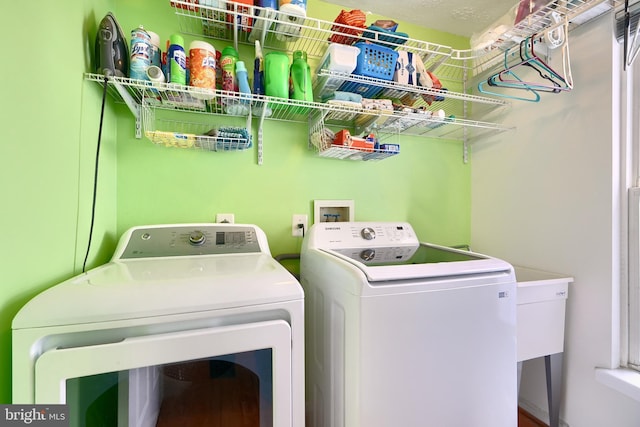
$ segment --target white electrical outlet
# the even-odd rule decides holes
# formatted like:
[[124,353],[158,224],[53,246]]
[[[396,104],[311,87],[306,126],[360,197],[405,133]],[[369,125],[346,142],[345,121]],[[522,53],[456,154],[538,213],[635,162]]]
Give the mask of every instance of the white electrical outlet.
[[308,224],[308,215],[304,214],[294,214],[292,218],[292,236],[297,237],[303,237],[307,230]]
[[234,214],[230,213],[220,213],[216,215],[216,223],[229,223],[233,224],[234,222]]

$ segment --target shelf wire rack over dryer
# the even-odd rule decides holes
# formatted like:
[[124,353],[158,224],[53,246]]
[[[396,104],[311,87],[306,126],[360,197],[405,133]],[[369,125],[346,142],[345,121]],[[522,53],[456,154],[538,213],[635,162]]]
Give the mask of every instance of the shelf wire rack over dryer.
[[[157,110],[144,102],[141,107],[144,136],[152,142],[166,147],[189,148],[210,151],[241,151],[246,150],[252,146],[252,140],[249,131],[242,127],[213,126],[208,120],[194,121],[175,120],[166,118],[158,118],[155,114],[165,112],[161,110]],[[207,116],[200,115],[196,117],[207,118]]]
[[[107,78],[108,92],[114,99],[127,105],[136,119],[136,138],[145,137],[154,143],[169,147],[190,148],[212,151],[241,151],[251,147],[250,124],[251,117],[246,114],[232,117],[226,111],[227,106],[240,103],[239,94],[234,92],[214,91],[174,84],[156,83],[152,84],[147,81],[111,76]],[[230,133],[222,134],[217,132],[219,127],[213,125],[211,119],[212,115],[226,115],[239,126],[224,126],[234,130]],[[95,74],[86,74],[85,79],[92,81],[104,82],[106,76]],[[180,120],[175,118],[176,113],[180,114]],[[233,136],[245,133],[246,137]],[[246,129],[242,133],[239,129]],[[250,109],[246,108],[248,114]]]
[[[431,120],[433,126],[428,126],[429,119],[416,113],[393,112],[386,129],[378,125],[387,113],[348,108],[324,103],[297,101],[251,95],[251,104],[245,127],[250,130],[252,117],[258,118],[258,163],[262,163],[262,124],[265,119],[308,123],[310,112],[318,111],[329,124],[366,130],[366,124],[375,123],[381,139],[393,134],[425,135],[462,140],[465,147],[472,138],[511,129],[503,125],[474,120],[469,117],[481,117],[509,107],[510,103],[502,99],[471,95],[469,83],[472,79],[489,72],[495,64],[500,64],[502,52],[522,38],[543,30],[553,28],[552,13],[559,10],[567,15],[573,27],[621,3],[619,0],[555,0],[526,18],[503,35],[485,51],[460,50],[438,44],[407,38],[396,46],[420,56],[427,69],[435,74],[449,90],[445,95],[443,103],[430,105],[425,108],[432,111],[442,108],[448,112],[444,124]],[[211,7],[192,1],[171,1],[182,32],[196,36],[225,40],[253,46],[255,37],[259,38],[266,49],[285,51],[304,50],[312,61],[323,56],[333,35],[339,35],[350,27],[308,17],[297,22],[299,30],[293,37],[279,25],[277,15],[272,10],[223,0],[217,0],[218,7]],[[109,94],[118,101],[126,103],[136,119],[136,137],[142,138],[143,104],[153,112],[153,116],[147,116],[145,128],[154,131],[165,130],[165,122],[177,126],[183,120],[177,120],[151,124],[152,117],[159,120],[157,113],[161,110],[229,116],[222,102],[213,102],[201,99],[211,94],[194,87],[161,84],[162,91],[154,92],[148,82],[133,79],[108,77]],[[430,89],[403,86],[381,80],[368,83],[384,85],[387,94],[407,92],[416,97],[443,95]],[[265,24],[260,34],[254,34],[238,23],[261,18]],[[216,99],[237,99],[239,95],[215,90]],[[106,77],[96,74],[85,74],[87,80],[103,83]],[[345,81],[365,78],[361,76],[343,76]],[[277,108],[261,108],[266,104]],[[394,41],[384,40],[387,46]],[[379,37],[374,33],[373,42]]]

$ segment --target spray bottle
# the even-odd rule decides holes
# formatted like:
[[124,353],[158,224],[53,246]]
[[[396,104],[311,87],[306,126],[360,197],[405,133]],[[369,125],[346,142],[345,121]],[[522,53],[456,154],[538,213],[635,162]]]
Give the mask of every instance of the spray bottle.
[[184,85],[187,83],[186,74],[186,55],[184,49],[184,41],[183,37],[177,34],[172,34],[169,39],[167,51],[167,60],[165,73],[167,77],[167,82],[176,83]]
[[254,62],[253,83],[253,93],[259,95],[265,95],[264,82],[264,69],[262,49],[258,40],[255,40],[255,58]]

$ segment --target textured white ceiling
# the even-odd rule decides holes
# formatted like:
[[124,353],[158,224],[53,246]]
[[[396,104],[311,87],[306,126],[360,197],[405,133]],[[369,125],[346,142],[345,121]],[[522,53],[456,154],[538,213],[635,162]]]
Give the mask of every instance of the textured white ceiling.
[[349,9],[358,9],[381,15],[390,19],[403,21],[416,24],[424,27],[448,32],[454,34],[470,37],[473,33],[480,33],[508,12],[516,4],[520,2],[517,0],[323,0],[330,3],[337,4]]

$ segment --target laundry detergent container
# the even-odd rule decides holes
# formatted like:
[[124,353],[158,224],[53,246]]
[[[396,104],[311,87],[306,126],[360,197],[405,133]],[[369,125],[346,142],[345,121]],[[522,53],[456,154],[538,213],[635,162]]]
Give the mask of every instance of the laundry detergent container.
[[564,344],[565,314],[566,300],[568,296],[568,285],[572,282],[573,278],[554,273],[523,267],[514,266],[517,284],[517,360],[522,361],[544,356],[563,352]]

